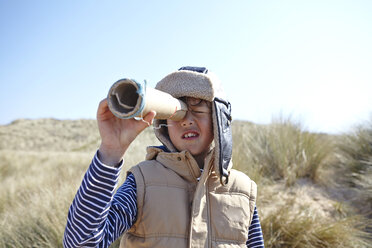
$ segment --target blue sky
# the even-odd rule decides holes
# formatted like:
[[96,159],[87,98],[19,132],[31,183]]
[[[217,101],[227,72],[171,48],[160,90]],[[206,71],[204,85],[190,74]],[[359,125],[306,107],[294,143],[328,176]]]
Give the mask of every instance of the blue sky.
[[63,119],[94,118],[99,101],[105,97],[111,85],[120,78],[133,78],[139,81],[147,80],[151,88],[164,76],[184,65],[205,66],[219,76],[232,104],[233,118],[258,123],[270,123],[271,119],[281,113],[286,116],[291,115],[295,119],[300,119],[309,130],[333,133],[344,132],[354,125],[368,120],[372,113],[372,1],[341,1],[252,1],[246,0],[164,1],[96,1],[92,0],[70,1],[40,1],[0,0],[0,124],[7,124],[18,118],[52,118]]

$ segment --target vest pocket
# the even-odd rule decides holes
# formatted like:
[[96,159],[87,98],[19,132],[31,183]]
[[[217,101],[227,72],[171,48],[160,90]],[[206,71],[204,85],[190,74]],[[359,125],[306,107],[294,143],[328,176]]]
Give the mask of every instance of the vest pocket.
[[210,192],[209,196],[210,198],[210,217],[212,232],[212,239],[217,241],[221,241],[226,240],[226,242],[241,242],[245,243],[248,237],[248,233],[250,217],[250,213],[249,200],[248,196],[240,193],[220,193]]
[[164,236],[187,237],[188,227],[190,217],[189,210],[189,199],[187,193],[187,188],[171,187],[164,185],[152,185],[146,187],[146,192],[144,201],[145,203],[143,209],[143,215],[141,220],[147,236]]

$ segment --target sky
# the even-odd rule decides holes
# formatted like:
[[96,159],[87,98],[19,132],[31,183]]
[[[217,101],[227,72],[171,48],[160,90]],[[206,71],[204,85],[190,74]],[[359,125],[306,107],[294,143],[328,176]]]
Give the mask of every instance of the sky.
[[122,78],[132,78],[141,82],[146,80],[151,88],[165,76],[183,66],[205,66],[220,78],[232,106],[233,119],[250,121],[259,124],[267,124],[279,116],[289,117],[303,123],[305,129],[316,132],[342,133],[357,125],[372,119],[372,1],[352,0],[272,1],[234,0],[176,1],[113,0],[109,1],[87,0],[74,1],[0,0],[0,126],[21,118],[95,119],[98,103],[106,97],[111,84]]

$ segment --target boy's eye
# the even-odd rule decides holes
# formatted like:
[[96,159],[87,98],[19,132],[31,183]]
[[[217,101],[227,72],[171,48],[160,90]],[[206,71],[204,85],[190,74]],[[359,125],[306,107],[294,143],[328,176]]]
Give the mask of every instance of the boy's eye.
[[208,114],[211,112],[208,110],[196,110],[190,109],[190,111],[194,114],[200,115],[204,114]]
[[187,99],[186,97],[186,101],[188,105],[193,106],[199,105],[202,101],[201,99],[196,98],[192,98],[188,97]]

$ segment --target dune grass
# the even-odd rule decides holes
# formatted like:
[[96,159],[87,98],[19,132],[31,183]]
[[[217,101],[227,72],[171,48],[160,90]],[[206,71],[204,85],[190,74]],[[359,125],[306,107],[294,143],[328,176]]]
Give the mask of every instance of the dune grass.
[[293,185],[298,178],[309,178],[316,182],[320,180],[320,175],[322,167],[326,166],[333,153],[333,148],[331,140],[327,135],[311,133],[304,130],[300,122],[295,122],[290,119],[279,118],[267,126],[249,125],[251,126],[237,124],[234,133],[234,142],[233,159],[235,167],[243,171],[246,171],[255,181],[259,182],[263,179],[274,180],[283,180],[289,186]]
[[91,158],[85,154],[49,152],[45,153],[40,152],[10,151],[2,150],[0,154],[1,159],[0,170],[8,172],[1,174],[0,215],[0,247],[62,247],[61,242],[67,213],[69,205],[73,198],[83,174]]
[[[25,121],[15,121],[15,126],[11,126],[4,131],[5,127],[0,128],[0,136],[3,149],[0,149],[0,247],[62,247],[62,240],[69,207],[98,146],[97,140],[98,130],[93,128],[95,121],[67,121],[45,120]],[[130,156],[126,156],[124,170],[144,159],[145,144],[158,144],[150,129],[140,135],[129,150]],[[45,134],[46,130],[54,130],[50,125],[59,127],[53,132],[57,134],[55,138]],[[26,126],[31,123],[40,125],[34,130],[36,135],[32,135],[32,129],[25,130]],[[88,137],[74,135],[82,129]],[[47,144],[40,145],[39,137],[46,135],[44,139]],[[23,145],[17,150],[15,139]],[[24,136],[27,142],[22,142],[20,132]],[[124,172],[119,182],[124,182]],[[117,243],[111,247],[119,247]],[[91,127],[90,136],[88,131]],[[23,130],[18,132],[18,128]],[[14,141],[7,142],[10,139]]]
[[[365,178],[366,166],[365,162],[369,156],[368,143],[371,147],[372,142],[365,140],[366,136],[364,131],[359,135],[348,135],[343,138],[307,132],[302,126],[301,122],[294,121],[289,118],[279,118],[266,126],[236,122],[233,130],[234,140],[233,160],[234,167],[247,173],[259,185],[258,206],[266,247],[371,247],[370,231],[371,218],[367,218],[365,213],[361,213],[342,196],[340,201],[327,191],[338,193],[344,191],[346,185],[350,180],[338,184],[334,182],[345,174],[354,176],[348,178]],[[362,187],[367,194],[359,194],[356,198],[361,204],[371,211],[370,198],[366,199],[362,197],[371,196],[370,192]],[[350,161],[350,157],[362,158],[363,167]],[[349,161],[350,165],[341,170],[340,158]],[[363,136],[363,141],[355,141],[356,137]],[[355,149],[359,150],[352,155],[348,154]],[[325,193],[314,196],[320,190]],[[358,147],[364,147],[363,153]],[[303,188],[297,192],[296,188]],[[281,188],[275,187],[282,184]]]
[[353,215],[345,217],[335,217],[331,218],[318,215],[312,211],[313,207],[305,204],[294,209],[294,200],[286,200],[283,205],[279,206],[273,211],[266,215],[262,223],[262,229],[265,236],[265,247],[296,247],[300,248],[311,247],[336,247],[340,248],[359,247],[370,247],[368,240],[369,235],[364,230],[368,221],[362,216],[358,215]]
[[[367,215],[372,219],[372,115],[370,120],[362,124],[355,127],[352,132],[342,135],[339,140],[338,145],[339,152],[338,157],[340,162],[339,165],[339,174],[343,176],[338,178],[339,187],[343,187],[347,184],[349,189],[353,192],[353,196],[350,200],[351,202],[362,214]],[[367,228],[372,232],[372,225]]]

